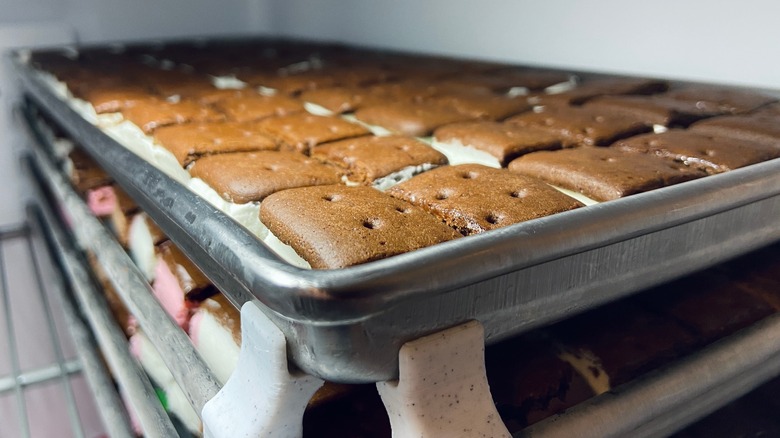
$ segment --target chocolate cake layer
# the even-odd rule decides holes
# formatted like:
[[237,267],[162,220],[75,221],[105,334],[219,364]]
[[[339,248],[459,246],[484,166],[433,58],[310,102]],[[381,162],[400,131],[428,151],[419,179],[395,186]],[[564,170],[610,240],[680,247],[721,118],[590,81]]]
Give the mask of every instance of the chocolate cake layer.
[[155,141],[172,153],[183,167],[203,156],[221,153],[272,150],[278,149],[277,143],[270,137],[262,133],[256,123],[218,122],[168,126],[157,129],[154,134]]
[[546,107],[541,111],[526,112],[508,119],[507,122],[523,128],[527,127],[544,129],[556,134],[564,146],[587,145],[608,145],[619,139],[650,131],[652,127],[638,118],[619,112],[604,111],[587,108],[561,107]]
[[261,220],[280,241],[289,245],[315,269],[336,269],[372,261],[415,250],[459,237],[458,233],[422,209],[368,187],[320,186],[280,191],[266,198],[261,209]]
[[339,118],[318,116],[305,113],[299,113],[290,115],[265,119],[259,122],[259,126],[262,131],[281,142],[282,148],[308,154],[313,147],[320,144],[370,134],[367,129],[357,124],[349,122]]
[[344,168],[349,181],[364,184],[370,184],[378,179],[410,167],[420,167],[421,172],[425,168],[439,166],[447,163],[446,157],[428,145],[412,137],[396,136],[379,137],[375,136],[366,136],[329,143],[314,148],[310,154],[314,158]]
[[621,151],[613,148],[588,148],[584,147],[550,152],[546,151],[535,152],[516,159],[509,164],[508,170],[540,179],[550,184],[581,193],[588,197],[598,201],[607,201],[687,181],[705,176],[705,172],[688,167],[684,164],[647,155]]
[[780,157],[780,148],[753,141],[709,135],[708,134],[681,130],[672,130],[659,134],[646,134],[619,141],[613,147],[622,151],[642,153],[673,160],[709,173],[720,173],[775,158]]
[[421,207],[440,218],[446,223],[464,235],[475,234],[520,222],[581,207],[581,203],[563,194],[538,180],[510,172],[504,169],[496,169],[476,164],[454,166],[444,166],[419,175],[388,190],[388,194]]
[[562,148],[560,136],[555,133],[543,128],[531,127],[522,127],[508,123],[486,122],[467,122],[447,125],[434,130],[434,138],[439,142],[469,146],[488,153],[497,158],[502,166],[506,166],[510,161],[519,156],[539,150],[553,150]]
[[342,171],[335,167],[327,165],[298,153],[289,151],[260,151],[252,152],[228,153],[204,157],[194,163],[190,170],[192,176],[203,180],[228,202],[243,203],[262,200],[276,191],[298,187],[337,184],[341,181]]

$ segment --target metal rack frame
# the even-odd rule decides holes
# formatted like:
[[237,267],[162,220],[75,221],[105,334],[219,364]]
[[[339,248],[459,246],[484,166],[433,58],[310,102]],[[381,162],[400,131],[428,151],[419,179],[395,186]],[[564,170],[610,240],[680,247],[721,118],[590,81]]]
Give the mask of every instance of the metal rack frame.
[[0,379],[0,394],[14,392],[18,410],[18,421],[22,435],[26,437],[30,436],[29,417],[23,397],[23,392],[25,388],[59,380],[67,402],[67,408],[71,435],[84,438],[85,434],[76,407],[76,401],[69,381],[69,377],[80,373],[84,375],[95,399],[101,407],[99,414],[107,431],[113,436],[122,437],[129,437],[133,436],[126,417],[126,413],[109,373],[100,357],[96,343],[67,296],[63,285],[59,285],[54,288],[60,293],[60,301],[68,329],[74,340],[74,345],[77,356],[77,360],[66,360],[58,340],[52,314],[52,303],[44,287],[42,278],[43,272],[38,260],[46,250],[38,247],[44,243],[38,241],[45,239],[42,228],[35,222],[35,217],[28,214],[28,221],[16,227],[0,230],[0,246],[11,239],[24,239],[30,256],[29,262],[35,274],[35,281],[47,322],[45,331],[52,342],[56,364],[47,367],[21,372],[19,366],[18,352],[9,304],[9,297],[6,280],[5,260],[0,259],[0,265],[4,268],[0,272],[0,282],[7,326],[7,333],[12,371],[11,376]]
[[772,219],[780,214],[780,159],[682,184],[531,221],[363,265],[338,270],[322,271],[303,270],[282,262],[255,237],[197,195],[145,162],[82,118],[50,90],[29,66],[16,61],[22,84],[35,103],[93,156],[158,224],[175,243],[183,249],[236,306],[257,298],[267,314],[285,334],[293,363],[306,372],[328,380],[351,382],[374,382],[396,378],[398,353],[402,343],[476,318],[485,326],[488,343],[558,320],[637,291],[734,257],[780,238],[780,226]]

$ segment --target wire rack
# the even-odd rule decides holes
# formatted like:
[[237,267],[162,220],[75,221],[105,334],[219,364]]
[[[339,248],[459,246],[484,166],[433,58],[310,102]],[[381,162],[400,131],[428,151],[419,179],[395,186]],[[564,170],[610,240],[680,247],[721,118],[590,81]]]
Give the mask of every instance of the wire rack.
[[[8,409],[2,410],[4,431],[9,436],[29,436],[42,434],[39,425],[31,421],[33,411],[40,408],[30,398],[30,394],[38,388],[47,386],[63,399],[67,423],[56,425],[61,431],[69,427],[72,436],[81,437],[98,435],[102,426],[91,419],[88,425],[83,423],[82,416],[94,416],[94,412],[79,412],[91,408],[74,394],[73,379],[83,374],[83,363],[81,359],[65,352],[61,339],[63,333],[55,325],[55,315],[61,319],[62,312],[52,310],[57,303],[50,295],[50,288],[46,288],[46,274],[51,271],[51,263],[42,247],[41,237],[33,233],[33,228],[26,223],[0,230],[0,293],[2,297],[2,317],[6,343],[5,357],[10,368],[10,373],[0,375],[0,398],[12,399],[14,403],[6,403]],[[27,368],[23,363],[28,349],[19,344],[36,341],[41,348],[49,347],[49,354],[38,354],[39,357],[49,356],[48,364]],[[45,321],[45,326],[34,332],[29,332],[29,322],[22,320],[29,317],[29,312],[34,312]],[[13,288],[20,285],[25,286],[25,290]],[[25,308],[27,312],[13,312]],[[62,287],[59,283],[53,287]],[[12,418],[5,418],[9,413]],[[74,345],[72,339],[69,344]]]

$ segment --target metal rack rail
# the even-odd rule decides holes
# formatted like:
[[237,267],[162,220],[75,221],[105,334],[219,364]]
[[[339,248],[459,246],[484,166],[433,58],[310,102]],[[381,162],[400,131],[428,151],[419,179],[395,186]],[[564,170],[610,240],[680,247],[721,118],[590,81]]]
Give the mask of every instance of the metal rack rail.
[[41,258],[48,256],[44,241],[43,229],[29,217],[27,222],[17,227],[0,231],[0,255],[7,243],[16,240],[23,240],[28,255],[20,254],[22,263],[28,264],[35,276],[34,284],[47,322],[45,329],[54,351],[55,364],[46,367],[23,371],[19,367],[19,353],[9,301],[7,260],[0,258],[0,271],[6,334],[9,344],[9,358],[12,363],[12,375],[0,378],[0,395],[14,392],[18,415],[16,420],[21,436],[31,436],[31,419],[24,400],[25,389],[57,381],[65,397],[71,436],[84,437],[85,433],[78,413],[76,400],[70,384],[70,377],[81,373],[87,380],[93,396],[101,408],[99,412],[105,429],[111,436],[124,437],[133,436],[126,416],[126,412],[107,369],[101,358],[95,341],[67,297],[63,284],[57,284],[52,288],[61,294],[58,301],[64,314],[77,356],[76,360],[66,360],[54,325],[53,304],[43,284]]
[[35,165],[31,166],[39,176],[46,189],[55,196],[61,207],[67,211],[72,221],[79,224],[72,231],[79,247],[92,252],[100,259],[107,275],[122,300],[137,320],[140,327],[147,333],[155,333],[151,340],[155,348],[160,352],[163,360],[196,412],[200,414],[203,407],[219,390],[220,386],[213,374],[199,355],[187,336],[164,310],[154,296],[149,284],[118,243],[92,214],[64,177],[53,165],[43,151],[36,147],[31,147]]

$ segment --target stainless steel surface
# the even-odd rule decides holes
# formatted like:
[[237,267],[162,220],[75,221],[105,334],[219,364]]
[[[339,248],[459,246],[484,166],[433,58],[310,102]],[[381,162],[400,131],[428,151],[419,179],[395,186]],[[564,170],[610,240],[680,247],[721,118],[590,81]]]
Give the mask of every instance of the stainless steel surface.
[[687,357],[679,362],[578,405],[557,416],[551,417],[520,432],[514,437],[624,437],[660,437],[667,436],[748,392],[763,383],[780,374],[780,315],[776,314],[756,324]]
[[[102,357],[98,352],[98,347],[92,334],[78,313],[71,299],[60,286],[61,307],[70,332],[73,337],[77,353],[83,370],[99,408],[99,413],[110,437],[131,437],[135,435],[132,431],[125,407],[115,387],[109,372],[106,367]],[[42,234],[56,232],[45,225],[41,226],[45,219],[28,209],[29,216],[41,222],[38,226],[37,233]],[[57,250],[57,244],[52,237],[48,243],[50,247],[50,256],[53,263],[58,263]],[[68,254],[62,252],[58,254],[61,261],[69,258]],[[72,259],[63,263],[76,263]],[[151,400],[154,404],[157,400]],[[71,408],[75,409],[75,403]]]
[[147,376],[130,354],[127,340],[115,321],[102,294],[95,287],[87,271],[76,252],[69,246],[60,225],[52,212],[43,204],[39,210],[44,229],[50,230],[50,239],[60,257],[60,264],[78,303],[88,321],[94,335],[106,360],[120,385],[136,416],[145,435],[155,437],[168,437],[177,435],[168,415],[163,408]]
[[47,188],[57,199],[59,206],[77,226],[71,229],[79,246],[94,253],[121,299],[146,333],[153,333],[150,339],[192,406],[199,415],[205,403],[219,391],[220,386],[213,374],[195,349],[188,336],[168,315],[154,296],[151,287],[116,240],[92,214],[64,177],[52,164],[39,148],[32,147],[35,165]]
[[397,351],[403,342],[475,318],[484,324],[488,343],[567,316],[652,285],[689,273],[780,239],[780,159],[659,190],[527,222],[367,264],[339,270],[317,271],[299,269],[282,262],[251,234],[195,194],[149,165],[80,117],[46,87],[28,66],[16,63],[23,85],[36,102],[101,164],[237,306],[255,296],[286,335],[293,362],[307,372],[329,380],[363,382],[393,379],[397,374]]

